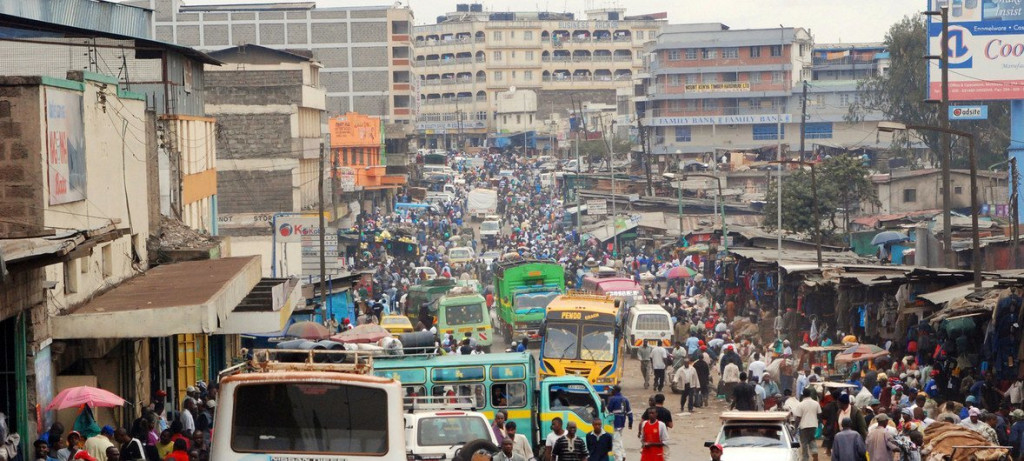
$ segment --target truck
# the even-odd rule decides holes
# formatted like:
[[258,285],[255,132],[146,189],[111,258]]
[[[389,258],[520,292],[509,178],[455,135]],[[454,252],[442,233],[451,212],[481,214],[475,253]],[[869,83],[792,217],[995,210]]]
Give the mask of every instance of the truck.
[[541,260],[521,258],[517,255],[508,255],[496,264],[495,279],[494,285],[496,294],[499,328],[509,345],[516,338],[538,338],[548,304],[557,296],[565,293],[565,275],[563,267],[553,260]]
[[495,215],[486,215],[480,226],[480,237],[485,249],[496,245],[501,231],[501,221],[499,217]]
[[457,286],[440,298],[438,302],[438,317],[437,326],[439,335],[450,334],[458,341],[470,335],[477,344],[489,349],[493,342],[493,330],[488,308],[485,298],[472,286]]
[[497,206],[498,200],[496,191],[492,189],[478,188],[474,188],[467,194],[467,205],[468,211],[472,219],[483,219],[485,216],[497,213]]
[[[373,357],[366,352],[296,350],[255,350],[250,361],[225,369],[218,377],[221,392],[209,458],[221,461],[235,461],[259,459],[288,460],[311,459],[327,461],[407,461],[403,411],[403,390],[399,380],[373,375]],[[273,354],[289,354],[299,360],[278,359]]]
[[437,301],[456,286],[456,281],[448,278],[436,278],[432,280],[426,280],[409,288],[405,310],[406,315],[415,326],[420,319],[420,313],[421,307],[425,304],[428,306],[426,314],[429,316],[432,323],[436,321],[438,310],[438,306]]

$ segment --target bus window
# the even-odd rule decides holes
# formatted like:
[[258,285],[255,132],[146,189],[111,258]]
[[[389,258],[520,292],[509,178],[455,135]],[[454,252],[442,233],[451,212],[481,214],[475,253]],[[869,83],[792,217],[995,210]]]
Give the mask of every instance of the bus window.
[[265,405],[234,405],[230,444],[234,452],[269,452],[284,451],[297,454],[332,454],[385,455],[388,450],[388,429],[387,412],[380,411],[381,402],[388,401],[384,390],[337,383],[269,383],[238,386],[235,392],[235,402],[265,402]]
[[413,398],[418,397],[424,397],[426,392],[425,386],[420,385],[411,385],[407,386],[403,386],[404,392],[404,403],[407,407],[413,405]]
[[496,408],[517,408],[526,406],[527,396],[527,391],[526,384],[522,382],[505,383],[495,384],[491,386],[492,406]]
[[581,343],[581,359],[585,360],[608,361],[612,361],[614,356],[614,331],[612,326],[594,325],[584,325]]
[[485,396],[485,389],[483,384],[457,384],[459,385],[433,386],[432,393],[433,396],[445,396],[449,397],[446,403],[452,404],[471,405],[475,408],[482,408],[486,405]]

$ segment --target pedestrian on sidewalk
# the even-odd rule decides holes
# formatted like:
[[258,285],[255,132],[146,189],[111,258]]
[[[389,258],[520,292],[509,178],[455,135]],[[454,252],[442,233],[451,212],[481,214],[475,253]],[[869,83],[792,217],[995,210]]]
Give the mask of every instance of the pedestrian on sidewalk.
[[650,384],[650,377],[651,357],[652,349],[647,341],[644,341],[642,345],[637,352],[637,356],[640,362],[641,370],[641,374],[643,375],[644,383],[644,389],[648,389]]
[[609,398],[607,410],[613,414],[613,423],[612,448],[616,460],[620,460],[625,459],[625,450],[623,444],[623,432],[628,419],[628,428],[632,431],[633,423],[633,415],[629,401],[625,396],[621,394],[621,387],[617,385],[612,387],[612,396]]
[[681,414],[692,413],[693,409],[695,396],[700,390],[699,380],[695,369],[690,364],[689,359],[683,359],[681,368],[677,369],[671,381],[677,388],[682,390],[682,393],[680,402]]
[[641,461],[664,461],[665,457],[664,452],[665,444],[668,439],[668,431],[666,426],[663,422],[658,420],[657,411],[652,408],[647,410],[646,419],[642,422],[640,427],[641,453]]
[[842,419],[841,424],[842,430],[835,435],[832,445],[831,461],[867,461],[867,455],[866,445],[860,434],[852,429],[853,421],[848,417]]
[[669,361],[668,352],[661,344],[656,344],[651,350],[650,355],[654,378],[653,385],[655,391],[659,392],[663,391],[666,369]]

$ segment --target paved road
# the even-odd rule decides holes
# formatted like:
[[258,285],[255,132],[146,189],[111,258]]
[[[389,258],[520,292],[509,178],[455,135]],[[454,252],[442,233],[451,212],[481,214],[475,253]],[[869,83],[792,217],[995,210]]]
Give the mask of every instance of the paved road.
[[[666,383],[664,392],[666,399],[666,407],[673,412],[674,427],[670,431],[670,453],[667,459],[674,461],[697,461],[709,458],[707,450],[703,445],[706,440],[710,440],[717,435],[719,428],[718,416],[726,407],[724,401],[714,399],[709,407],[698,408],[691,414],[680,415],[680,394],[672,394]],[[627,358],[622,386],[623,392],[632,404],[635,416],[639,417],[647,406],[647,400],[655,392],[650,389],[645,390],[639,364],[635,359]],[[627,452],[627,461],[639,461],[640,443],[634,432],[626,435],[625,444]],[[638,426],[633,426],[635,431]]]

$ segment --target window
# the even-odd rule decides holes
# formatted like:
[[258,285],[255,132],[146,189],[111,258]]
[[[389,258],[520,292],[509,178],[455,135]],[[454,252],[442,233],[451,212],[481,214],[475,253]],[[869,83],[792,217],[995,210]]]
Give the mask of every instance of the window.
[[702,82],[705,83],[716,83],[718,80],[718,75],[716,74],[710,73],[708,74],[703,74],[702,77]]
[[63,267],[64,277],[64,290],[65,294],[78,293],[79,271],[80,271],[79,266],[83,261],[81,257],[64,263]]
[[667,59],[670,61],[676,61],[680,60],[680,51],[678,50],[669,50],[667,54]]
[[[752,130],[753,140],[775,140],[779,139],[778,124],[756,124],[752,126]],[[785,126],[782,126],[782,138],[785,138]]]
[[675,142],[691,142],[691,127],[687,126],[676,126],[674,132],[675,130]]
[[782,45],[773,45],[771,46],[770,47],[770,55],[773,57],[778,57],[782,56]]
[[850,95],[845,93],[844,93],[840,95],[840,104],[843,105],[849,105],[850,103]]
[[692,100],[686,100],[685,103],[685,108],[688,110],[696,110],[698,105],[697,102],[699,101],[695,100],[691,99]]
[[701,51],[702,59],[707,60],[712,60],[717,58],[717,50],[712,48],[703,48]]
[[508,383],[496,383],[491,386],[492,406],[496,408],[524,407],[527,402],[527,390],[525,382],[510,382]]
[[749,50],[751,59],[752,58],[757,58],[761,56],[761,47],[759,46],[751,46]]
[[697,50],[695,49],[687,49],[685,52],[685,60],[696,60],[697,58]]
[[683,101],[678,99],[676,99],[668,101],[669,109],[674,111],[681,110],[683,106]]
[[299,383],[254,383],[238,386],[235,390],[235,398],[241,402],[288,402],[280,405],[238,405],[233,408],[230,447],[234,452],[274,452],[283,450],[295,454],[345,453],[351,455],[385,455],[388,450],[388,412],[375,411],[380,402],[387,398],[384,390],[347,384],[303,382]]
[[[445,396],[449,398],[447,403],[452,404],[467,405],[471,405],[477,408],[481,408],[485,406],[485,386],[482,384],[468,384],[459,382],[453,385],[444,386],[440,385],[433,386],[431,395],[435,397],[440,397]],[[449,387],[449,390],[445,391],[445,387]]]
[[713,99],[705,99],[707,100],[703,100],[703,108],[706,110],[713,110],[718,108],[718,101]]
[[517,75],[515,70],[511,71],[511,79],[514,80],[516,79],[516,75]]
[[[661,331],[667,331],[671,330],[670,319],[667,315],[657,314],[639,314],[636,319],[636,325],[634,330]],[[678,131],[679,127],[677,127],[677,139],[678,137]]]
[[749,74],[749,82],[752,83],[760,83],[761,81],[761,73],[759,72],[753,72]]
[[772,74],[772,82],[775,83],[779,83],[783,81],[783,72],[779,71],[773,71]]
[[524,31],[524,35],[523,38],[528,41],[533,40],[533,31]]
[[494,40],[502,40],[503,38],[503,36],[502,31],[494,31],[492,36]]
[[903,189],[903,203],[909,203],[916,202],[916,189]]
[[534,54],[533,51],[525,51],[524,53],[524,57],[526,61],[530,61],[532,62],[534,58]]
[[109,277],[113,275],[113,267],[112,244],[108,244],[102,248],[101,255],[101,264],[103,277],[105,278]]
[[722,55],[723,59],[733,59],[738,58],[738,49],[736,48],[724,48],[722,51]]
[[671,74],[673,75],[669,75],[669,85],[674,86],[678,86],[681,84],[682,80],[682,75],[680,74]]
[[522,122],[521,118],[521,114],[517,114],[516,117],[516,124],[521,124]]
[[524,72],[523,77],[525,81],[532,81],[533,79],[531,70],[527,70],[525,71]]
[[503,54],[502,56],[502,51],[494,51],[493,54],[493,58],[495,61],[499,61],[502,60]]
[[833,126],[831,122],[817,122],[813,123],[805,123],[805,139],[831,139],[833,136]]
[[511,56],[510,56],[513,61],[516,57],[516,53],[513,49],[513,51],[511,51]]
[[687,74],[686,77],[686,83],[689,84],[695,84],[699,83],[699,75],[697,74]]
[[510,31],[510,39],[515,39],[515,31],[513,30],[514,31]]
[[954,186],[954,194],[958,195],[962,195],[963,189],[963,187],[961,186]]
[[643,40],[644,38],[644,32],[642,31],[636,31],[635,34],[636,38],[640,40]]
[[503,72],[501,71],[495,71],[494,74],[494,80],[497,81],[503,81]]

